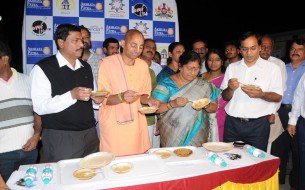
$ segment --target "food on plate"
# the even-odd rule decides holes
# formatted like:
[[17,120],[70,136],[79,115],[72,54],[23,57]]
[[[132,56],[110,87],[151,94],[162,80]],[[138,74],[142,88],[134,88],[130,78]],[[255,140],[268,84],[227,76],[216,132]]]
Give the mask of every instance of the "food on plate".
[[151,106],[153,107],[142,107],[139,109],[139,113],[140,112],[144,114],[148,114],[155,113],[157,109],[158,108]]
[[118,163],[111,166],[111,169],[115,172],[120,174],[129,172],[132,168],[132,164],[128,162],[121,162],[123,163]]
[[169,158],[171,155],[172,154],[171,151],[167,150],[165,150],[159,149],[161,150],[157,150],[151,153],[154,153],[152,154],[158,155],[163,159]]
[[259,86],[251,84],[244,84],[246,85],[242,85],[242,87],[247,89],[250,90],[254,89],[258,87],[259,87]]
[[106,91],[92,91],[91,94],[91,96],[105,96],[110,92]]
[[79,169],[73,172],[73,176],[77,178],[78,179],[83,180],[87,180],[92,178],[98,174],[94,173],[97,170],[93,169]]
[[193,152],[191,149],[185,148],[177,148],[179,149],[175,149],[174,152],[177,156],[182,157],[186,157],[190,156]]
[[193,102],[192,107],[198,109],[198,108],[202,108],[206,106],[210,103],[210,99],[208,98],[202,98],[204,99],[200,99],[198,100]]

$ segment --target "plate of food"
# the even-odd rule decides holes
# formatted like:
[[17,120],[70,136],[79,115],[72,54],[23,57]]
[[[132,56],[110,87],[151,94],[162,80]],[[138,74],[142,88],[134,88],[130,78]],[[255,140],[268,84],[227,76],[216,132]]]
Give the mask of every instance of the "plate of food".
[[91,94],[91,96],[105,96],[110,92],[106,91],[92,91]]
[[194,101],[193,102],[192,107],[196,109],[198,109],[202,108],[206,106],[210,103],[210,99],[208,98],[204,98]]
[[204,143],[202,146],[206,149],[210,151],[217,152],[223,152],[228,151],[234,148],[234,145],[232,143],[218,142],[206,142],[208,143]]
[[140,112],[144,114],[151,114],[156,112],[158,108],[157,108],[153,106],[149,107],[142,107],[139,109],[139,113]]
[[177,156],[182,157],[188,157],[189,156],[194,152],[190,149],[186,148],[178,148],[173,151]]
[[73,176],[78,179],[83,180],[87,180],[92,178],[98,174],[94,173],[97,171],[95,169],[91,169],[89,168],[87,169],[79,169],[73,172]]
[[111,167],[111,169],[115,172],[119,174],[121,174],[129,172],[132,168],[133,167],[132,163],[128,162],[122,162],[114,164]]
[[169,150],[163,149],[158,149],[160,150],[156,150],[151,153],[157,155],[158,155],[163,159],[169,158],[172,154],[173,153]]
[[113,153],[109,152],[98,152],[89,155],[81,159],[79,163],[82,168],[99,168],[103,167],[107,165],[115,159],[115,157]]
[[244,84],[243,83],[242,88],[245,88],[249,90],[252,90],[259,87],[259,86],[252,84]]

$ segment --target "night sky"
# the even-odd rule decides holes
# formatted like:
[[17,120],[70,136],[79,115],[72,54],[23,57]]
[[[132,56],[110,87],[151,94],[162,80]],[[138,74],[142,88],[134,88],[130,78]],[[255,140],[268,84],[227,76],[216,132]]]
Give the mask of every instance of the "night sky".
[[189,49],[193,40],[201,38],[207,41],[209,48],[218,48],[223,49],[224,42],[230,40],[237,40],[240,35],[248,31],[253,31],[262,34],[272,34],[301,29],[305,29],[304,13],[304,9],[298,9],[299,3],[286,2],[284,3],[278,2],[271,4],[265,4],[269,1],[243,1],[239,3],[238,1],[219,1],[215,0],[211,1],[203,0],[196,1],[182,0],[176,0],[178,13],[180,39],[186,46]]

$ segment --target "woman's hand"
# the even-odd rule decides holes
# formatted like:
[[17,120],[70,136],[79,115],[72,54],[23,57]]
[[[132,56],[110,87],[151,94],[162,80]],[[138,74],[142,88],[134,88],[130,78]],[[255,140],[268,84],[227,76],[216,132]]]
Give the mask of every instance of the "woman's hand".
[[180,97],[178,97],[174,100],[173,100],[170,102],[172,107],[174,108],[177,107],[183,107],[190,101],[186,98]]

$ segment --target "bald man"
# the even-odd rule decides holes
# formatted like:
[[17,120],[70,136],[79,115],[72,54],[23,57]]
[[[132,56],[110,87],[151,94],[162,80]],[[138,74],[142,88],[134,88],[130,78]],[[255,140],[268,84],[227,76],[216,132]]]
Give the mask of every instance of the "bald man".
[[151,80],[148,65],[142,59],[138,58],[142,54],[144,43],[144,36],[140,31],[132,29],[127,32],[121,43],[123,50],[120,54],[111,55],[105,58],[100,61],[98,84],[99,90],[104,89],[110,92],[108,96],[103,102],[99,110],[100,137],[100,151],[108,151],[112,152],[117,156],[140,154],[146,152],[151,146],[150,144],[146,117],[138,111],[142,104],[159,107],[159,101],[158,101],[150,96],[152,88],[151,85]]

